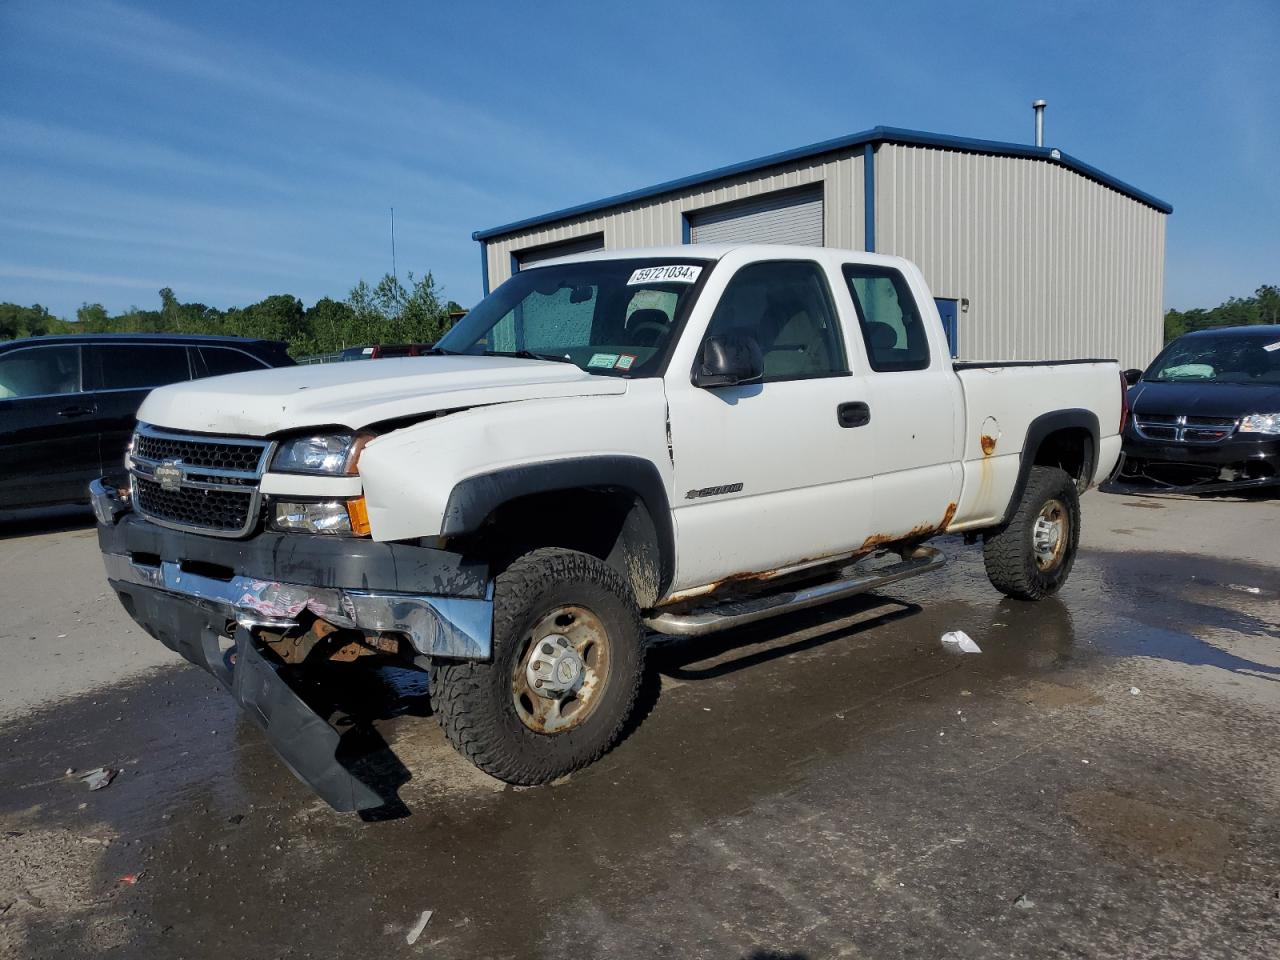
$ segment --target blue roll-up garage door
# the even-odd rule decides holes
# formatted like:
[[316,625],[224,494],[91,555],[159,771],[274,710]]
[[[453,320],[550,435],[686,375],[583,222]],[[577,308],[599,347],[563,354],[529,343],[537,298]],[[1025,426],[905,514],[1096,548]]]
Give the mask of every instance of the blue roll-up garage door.
[[696,243],[778,243],[822,246],[824,241],[823,188],[820,184],[812,188],[769,193],[743,201],[687,214],[690,228],[690,241]]

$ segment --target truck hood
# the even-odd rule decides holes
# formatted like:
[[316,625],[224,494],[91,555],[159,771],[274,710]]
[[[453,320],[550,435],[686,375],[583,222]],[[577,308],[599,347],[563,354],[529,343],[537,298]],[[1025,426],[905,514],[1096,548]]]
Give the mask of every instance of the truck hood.
[[433,356],[298,366],[219,376],[158,388],[145,399],[138,413],[139,421],[176,430],[261,437],[292,430],[335,425],[356,429],[383,421],[429,414],[437,411],[533,399],[624,394],[628,388],[625,379],[591,375],[568,363],[486,356]]
[[1143,380],[1130,391],[1130,406],[1136,414],[1153,414],[1222,417],[1238,417],[1250,414],[1280,412],[1280,387],[1268,384],[1181,381],[1177,382],[1156,382]]

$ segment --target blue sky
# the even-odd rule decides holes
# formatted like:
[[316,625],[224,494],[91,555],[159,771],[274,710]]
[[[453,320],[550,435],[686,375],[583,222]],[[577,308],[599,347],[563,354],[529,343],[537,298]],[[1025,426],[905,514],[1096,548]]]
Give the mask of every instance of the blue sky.
[[1032,98],[1047,98],[1046,141],[1175,205],[1168,233],[1166,306],[1207,306],[1280,279],[1280,3],[1062,0],[1040,3],[881,2],[585,3],[184,3],[0,0],[0,300],[42,304],[67,317],[83,302],[156,307],[158,288],[171,285],[181,298],[224,307],[287,291],[305,300],[344,296],[358,278],[375,279],[390,268],[388,208],[395,205],[399,272],[432,270],[449,297],[470,305],[480,294],[479,256],[472,230],[882,124],[991,139],[1030,140]]

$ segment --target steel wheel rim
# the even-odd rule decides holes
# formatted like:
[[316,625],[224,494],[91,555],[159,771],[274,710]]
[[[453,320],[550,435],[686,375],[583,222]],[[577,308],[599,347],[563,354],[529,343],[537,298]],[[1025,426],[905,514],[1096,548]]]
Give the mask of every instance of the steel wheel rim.
[[1055,498],[1047,501],[1042,507],[1033,525],[1032,538],[1033,553],[1037,567],[1042,573],[1051,570],[1059,565],[1065,553],[1069,536],[1069,514],[1063,502]]
[[[581,725],[594,713],[608,679],[611,659],[608,634],[599,618],[587,608],[576,605],[561,605],[541,617],[525,635],[520,655],[516,660],[512,676],[513,706],[522,723],[533,732],[546,735],[564,733]],[[549,686],[535,687],[533,680],[548,675],[551,671],[530,669],[536,661],[544,664],[576,662],[580,669],[580,676],[571,689],[559,694],[548,695]],[[561,671],[561,680],[568,671]]]

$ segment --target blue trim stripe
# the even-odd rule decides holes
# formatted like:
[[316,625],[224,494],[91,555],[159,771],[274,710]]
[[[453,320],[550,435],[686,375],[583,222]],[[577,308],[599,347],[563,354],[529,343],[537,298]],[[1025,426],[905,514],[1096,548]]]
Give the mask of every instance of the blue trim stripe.
[[688,213],[681,214],[681,243],[687,245],[691,243],[691,224]]
[[864,148],[864,250],[868,252],[875,252],[875,144],[867,143]]
[[640,200],[795,161],[809,159],[825,154],[884,143],[931,147],[992,155],[1043,160],[1057,163],[1166,214],[1172,213],[1172,205],[1069,155],[1046,147],[952,136],[890,127],[879,126],[866,131],[738,163],[686,177],[473,233],[473,239],[482,240]]
[[480,251],[482,263],[482,286],[483,296],[487,296],[490,292],[490,282],[487,255],[487,244],[482,241],[480,244]]

